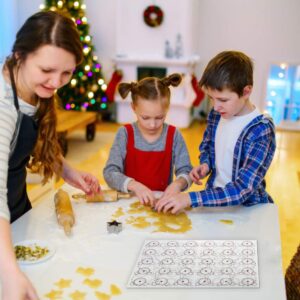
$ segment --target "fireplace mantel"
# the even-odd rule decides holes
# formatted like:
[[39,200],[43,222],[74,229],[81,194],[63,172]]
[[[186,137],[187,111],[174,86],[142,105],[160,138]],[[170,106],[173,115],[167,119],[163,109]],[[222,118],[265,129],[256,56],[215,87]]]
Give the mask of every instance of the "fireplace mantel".
[[117,55],[114,60],[117,64],[126,64],[154,66],[161,66],[165,67],[172,66],[187,67],[191,66],[192,67],[199,62],[200,58],[196,55],[188,57],[184,57],[176,59],[177,58],[167,58],[159,56],[129,56]]

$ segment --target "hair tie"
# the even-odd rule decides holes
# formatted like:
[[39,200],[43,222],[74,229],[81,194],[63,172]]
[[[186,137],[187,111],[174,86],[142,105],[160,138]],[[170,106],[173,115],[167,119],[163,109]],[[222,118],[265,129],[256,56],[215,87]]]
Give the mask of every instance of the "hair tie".
[[135,89],[136,85],[137,85],[136,82],[131,82],[130,84],[130,88],[131,90]]

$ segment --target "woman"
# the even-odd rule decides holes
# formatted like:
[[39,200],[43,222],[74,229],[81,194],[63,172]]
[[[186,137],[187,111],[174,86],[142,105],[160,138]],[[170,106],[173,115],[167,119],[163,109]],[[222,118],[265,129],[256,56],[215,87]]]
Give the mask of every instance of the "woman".
[[62,156],[56,133],[56,119],[54,95],[55,90],[68,83],[71,78],[74,69],[82,60],[82,48],[79,35],[75,25],[72,20],[60,14],[53,12],[39,12],[30,17],[24,24],[17,34],[11,56],[7,58],[0,72],[0,137],[1,141],[0,150],[0,242],[1,246],[0,257],[0,277],[2,285],[2,299],[38,299],[36,292],[29,281],[18,267],[15,257],[11,239],[9,221],[13,222],[31,208],[30,202],[26,192],[26,166],[34,172],[42,174],[45,183],[55,174],[62,176],[65,181],[89,194],[99,192],[101,188],[96,178],[89,174],[72,169],[66,162]]

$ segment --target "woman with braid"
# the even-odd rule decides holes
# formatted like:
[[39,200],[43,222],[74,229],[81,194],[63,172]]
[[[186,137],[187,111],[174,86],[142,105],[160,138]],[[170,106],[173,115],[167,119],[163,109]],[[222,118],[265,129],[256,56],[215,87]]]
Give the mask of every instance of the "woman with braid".
[[[111,188],[125,192],[133,192],[138,198],[143,205],[155,206],[155,196],[153,191],[163,191],[162,199],[176,195],[190,186],[191,182],[189,175],[191,168],[190,160],[186,145],[180,132],[173,126],[166,124],[165,121],[170,104],[170,100],[171,94],[169,86],[179,86],[182,77],[178,74],[173,74],[165,78],[161,79],[154,77],[148,77],[143,79],[136,83],[122,83],[118,86],[118,90],[123,100],[131,92],[132,103],[131,104],[132,109],[136,116],[137,121],[132,124],[128,124],[120,128],[117,133],[112,147],[110,153],[109,158],[104,169],[104,177],[107,183]],[[176,179],[172,180],[175,171]]]

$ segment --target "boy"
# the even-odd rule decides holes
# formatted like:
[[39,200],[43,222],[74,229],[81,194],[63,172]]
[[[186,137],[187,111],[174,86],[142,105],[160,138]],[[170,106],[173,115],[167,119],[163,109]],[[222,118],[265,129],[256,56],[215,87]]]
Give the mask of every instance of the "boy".
[[219,206],[242,205],[249,206],[260,203],[269,203],[273,201],[266,191],[264,178],[273,158],[276,146],[274,125],[270,118],[261,114],[251,102],[249,98],[251,94],[253,85],[253,64],[250,58],[243,53],[236,51],[224,51],[215,56],[208,64],[199,83],[213,104],[213,108],[208,117],[208,122],[200,148],[200,166],[194,167],[190,174],[191,179],[197,184],[201,184],[200,180],[210,174],[205,190],[197,192],[183,193],[157,202],[155,206],[156,210],[165,212],[169,211],[175,214],[186,207],[209,206]]

